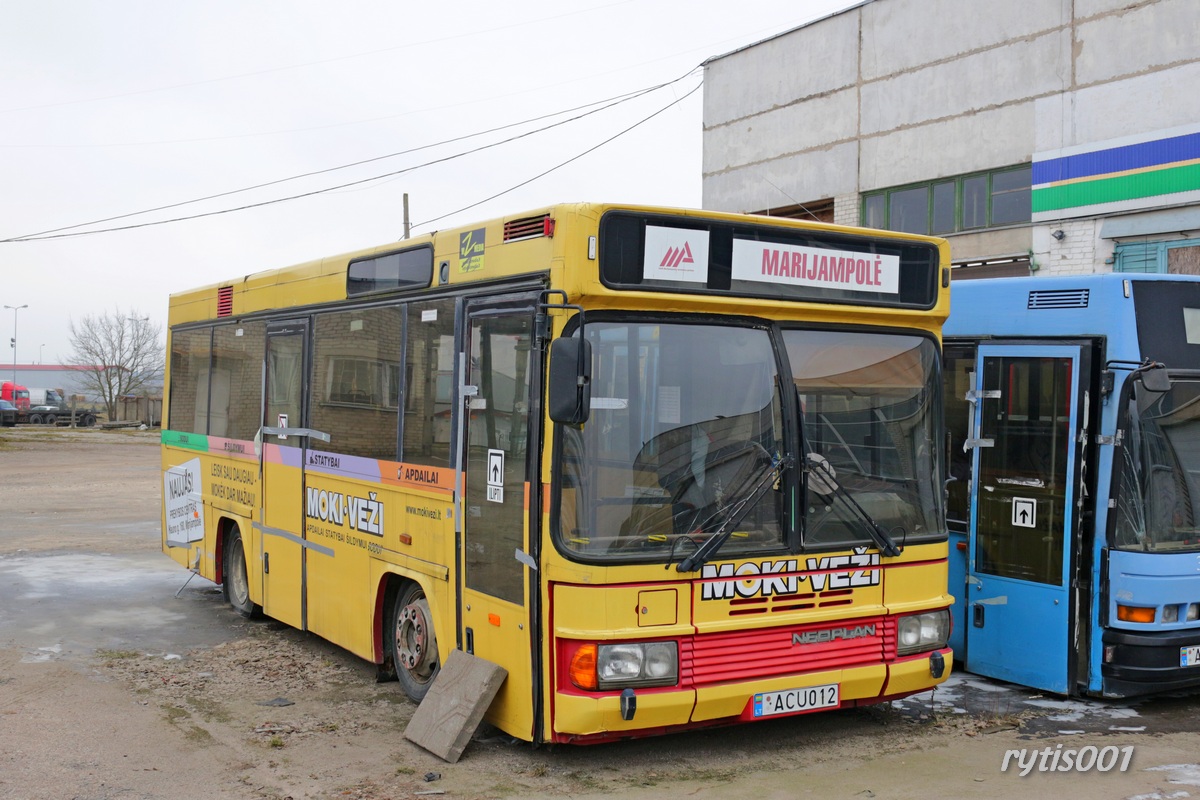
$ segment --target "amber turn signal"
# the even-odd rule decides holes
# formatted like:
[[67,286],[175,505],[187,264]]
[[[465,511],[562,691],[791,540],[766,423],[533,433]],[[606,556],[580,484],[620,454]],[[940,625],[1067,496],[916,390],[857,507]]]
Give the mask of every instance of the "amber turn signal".
[[581,646],[576,650],[571,659],[569,670],[570,677],[573,684],[580,689],[591,690],[597,689],[598,683],[596,666],[598,646],[594,643],[588,643]]

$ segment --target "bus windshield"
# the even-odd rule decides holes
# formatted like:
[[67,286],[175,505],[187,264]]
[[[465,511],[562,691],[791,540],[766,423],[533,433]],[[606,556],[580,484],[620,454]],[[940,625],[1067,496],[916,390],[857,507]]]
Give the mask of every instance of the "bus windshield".
[[[793,376],[781,381],[774,341],[768,328],[694,323],[588,321],[586,331],[593,348],[591,417],[581,428],[562,427],[562,474],[559,483],[559,542],[565,553],[591,560],[633,561],[644,560],[680,561],[732,519],[716,558],[784,550],[798,529],[806,543],[825,549],[873,546],[875,523],[896,540],[942,533],[936,491],[939,460],[935,446],[937,347],[926,337],[787,329],[781,333]],[[838,492],[823,481],[796,515],[785,500],[784,464],[801,464],[800,452],[821,456]],[[804,419],[803,451],[798,423],[784,424],[783,388],[795,394]]]
[[784,337],[803,416],[803,450],[807,464],[821,465],[816,478],[806,481],[804,542],[808,545],[860,546],[881,536],[900,545],[907,536],[925,538],[944,531],[937,491],[941,466],[935,435],[939,398],[936,388],[938,353],[932,341],[923,337],[826,331],[787,330]]
[[[564,427],[560,533],[565,550],[587,557],[622,560],[688,554],[724,518],[726,505],[748,490],[782,447],[781,408],[776,357],[768,329],[684,323],[588,322],[586,329],[593,346],[591,416],[582,429]],[[772,488],[757,500],[723,548],[724,553],[783,546],[781,494]]]
[[1116,548],[1149,551],[1200,550],[1200,505],[1200,377],[1175,375],[1169,392],[1148,391],[1142,383],[1136,383],[1125,411],[1127,436],[1116,464],[1118,493],[1114,540]]

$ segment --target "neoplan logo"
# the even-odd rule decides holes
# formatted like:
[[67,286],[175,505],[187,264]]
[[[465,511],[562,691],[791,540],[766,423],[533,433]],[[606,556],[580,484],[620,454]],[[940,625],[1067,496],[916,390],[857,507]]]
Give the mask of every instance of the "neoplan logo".
[[831,642],[837,640],[848,640],[865,637],[871,637],[876,635],[876,625],[862,625],[853,628],[845,627],[799,633],[792,633],[792,645],[804,645]]

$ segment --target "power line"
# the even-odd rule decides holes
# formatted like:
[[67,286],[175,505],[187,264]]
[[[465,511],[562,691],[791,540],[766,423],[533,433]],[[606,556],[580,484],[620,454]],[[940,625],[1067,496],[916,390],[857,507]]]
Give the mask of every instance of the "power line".
[[[677,83],[693,73],[693,69],[671,81],[569,109],[393,153],[266,182],[260,184],[151,208],[4,239],[0,239],[0,243],[43,240],[123,230],[232,212],[314,195],[399,175],[417,169],[433,165],[502,145],[576,121]],[[575,116],[483,146],[400,170],[311,192],[234,208],[149,223],[74,233],[62,233],[78,228],[101,224],[171,209],[264,188],[292,181],[364,165],[482,136],[579,111],[594,106],[599,107]]]
[[[586,117],[682,80],[694,70],[670,82],[635,93],[583,114],[502,140],[398,170],[311,191],[237,207],[161,220],[87,231],[65,232],[77,228],[131,217],[230,195],[280,183],[388,158],[399,154],[393,154],[283,179],[255,186],[141,211],[26,235],[0,239],[0,243],[9,243],[69,238],[155,226],[236,212],[313,196],[389,178],[491,149]],[[687,93],[617,134],[548,170],[493,196],[497,197],[529,183],[601,147],[677,104],[699,89],[698,85]],[[449,140],[446,143],[484,134],[480,133]],[[488,198],[465,208],[470,208],[493,198]],[[526,123],[515,123],[496,130]],[[417,149],[426,149],[437,145],[427,145]],[[428,224],[447,215],[420,224]]]
[[531,183],[585,156],[631,131],[681,102],[699,90],[702,84],[699,84],[687,93],[632,125],[582,152],[541,173],[491,196],[456,210],[411,226],[411,228],[421,227],[473,208]]

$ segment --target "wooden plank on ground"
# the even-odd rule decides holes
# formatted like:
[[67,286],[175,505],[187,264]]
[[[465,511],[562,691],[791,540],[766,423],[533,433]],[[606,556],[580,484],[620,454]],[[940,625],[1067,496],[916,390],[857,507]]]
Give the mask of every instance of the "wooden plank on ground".
[[506,669],[460,650],[454,650],[442,666],[428,693],[414,713],[405,731],[405,737],[451,764],[457,762],[507,675]]

